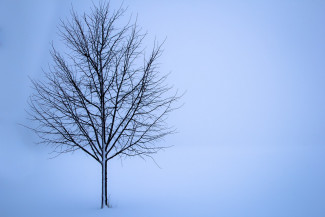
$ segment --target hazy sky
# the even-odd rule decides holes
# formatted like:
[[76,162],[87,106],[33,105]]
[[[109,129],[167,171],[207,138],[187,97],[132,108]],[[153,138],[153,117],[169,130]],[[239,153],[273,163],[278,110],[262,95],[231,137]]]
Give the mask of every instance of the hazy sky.
[[[149,47],[155,37],[161,42],[167,37],[161,62],[161,71],[172,72],[169,81],[181,91],[186,91],[183,101],[185,105],[170,117],[170,122],[178,128],[179,133],[168,138],[165,142],[175,146],[175,152],[169,150],[158,156],[166,174],[156,180],[171,181],[165,189],[171,189],[187,182],[191,183],[174,196],[186,201],[182,195],[190,189],[196,191],[207,203],[219,195],[218,201],[226,201],[221,213],[233,210],[232,203],[227,201],[237,201],[234,206],[243,208],[242,216],[307,216],[303,213],[314,213],[309,216],[324,216],[325,188],[325,84],[325,1],[219,1],[215,0],[195,1],[183,0],[173,1],[125,0],[123,5],[128,6],[128,14],[138,18],[138,24],[149,34],[147,42]],[[37,79],[50,61],[49,52],[51,40],[60,47],[56,27],[61,19],[69,18],[69,10],[72,4],[76,11],[88,11],[92,1],[36,0],[0,0],[0,149],[0,180],[15,180],[18,176],[11,172],[21,164],[9,164],[14,161],[9,157],[18,150],[24,150],[26,141],[14,124],[24,118],[27,98],[31,92],[29,76]],[[37,150],[19,151],[25,160]],[[111,8],[118,8],[121,1],[111,0]],[[181,171],[195,171],[196,175],[188,174],[180,175]],[[206,216],[214,216],[214,210],[206,211]],[[206,190],[198,191],[200,185],[206,186]],[[252,203],[247,202],[249,195],[253,195]],[[117,162],[114,175],[119,176]],[[31,171],[38,170],[32,162]],[[174,183],[169,179],[178,174]],[[182,153],[181,158],[176,157],[175,153]],[[147,172],[143,177],[150,177],[151,173]],[[229,192],[236,188],[238,194]],[[130,169],[135,177],[138,173]],[[119,190],[112,190],[118,196]],[[58,170],[55,175],[61,176]],[[141,170],[141,165],[135,169]],[[172,163],[167,160],[171,157]],[[314,198],[309,200],[301,198]]]

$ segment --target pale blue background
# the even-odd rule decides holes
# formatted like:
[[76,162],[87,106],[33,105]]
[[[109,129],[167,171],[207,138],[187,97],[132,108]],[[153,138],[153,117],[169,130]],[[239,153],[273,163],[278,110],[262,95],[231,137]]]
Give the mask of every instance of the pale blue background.
[[[177,126],[179,133],[166,138],[164,144],[176,146],[159,154],[155,157],[162,169],[158,168],[151,160],[131,159],[122,162],[115,160],[109,166],[109,190],[113,209],[103,211],[98,209],[100,202],[100,167],[84,154],[74,153],[48,161],[50,148],[32,144],[33,136],[15,124],[24,120],[27,99],[31,91],[28,77],[39,78],[49,62],[49,48],[52,40],[60,47],[56,28],[60,18],[68,18],[72,2],[76,11],[88,11],[92,1],[34,0],[0,0],[0,216],[99,216],[209,216],[242,217],[320,217],[325,215],[325,5],[325,1],[184,1],[153,1],[145,0],[137,1],[125,0],[123,5],[128,6],[128,13],[138,17],[138,23],[149,33],[148,44],[156,37],[161,42],[167,37],[162,58],[161,70],[167,72],[171,71],[170,82],[181,91],[188,91],[183,99],[185,105],[170,117],[170,123]],[[120,1],[112,0],[112,8],[118,8]]]

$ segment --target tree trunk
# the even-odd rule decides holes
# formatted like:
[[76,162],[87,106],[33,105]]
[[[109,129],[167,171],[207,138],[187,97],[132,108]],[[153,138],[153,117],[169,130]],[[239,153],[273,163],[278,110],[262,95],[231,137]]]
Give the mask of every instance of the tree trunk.
[[103,162],[102,165],[102,191],[101,204],[101,208],[105,208],[103,207],[106,206],[108,207],[107,192],[107,166],[106,162]]
[[105,204],[108,208],[109,206],[108,200],[107,185],[107,163],[105,163]]

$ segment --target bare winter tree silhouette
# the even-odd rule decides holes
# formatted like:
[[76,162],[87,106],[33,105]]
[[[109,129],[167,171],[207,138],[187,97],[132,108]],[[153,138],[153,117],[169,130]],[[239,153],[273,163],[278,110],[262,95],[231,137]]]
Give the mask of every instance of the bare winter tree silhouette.
[[175,109],[174,103],[180,98],[176,91],[171,93],[172,87],[166,84],[167,75],[159,73],[157,60],[161,54],[161,44],[155,43],[148,56],[146,56],[142,44],[146,34],[142,34],[136,22],[132,24],[128,23],[121,27],[117,24],[126,11],[122,8],[111,12],[108,3],[93,7],[90,13],[79,16],[73,9],[71,13],[72,19],[68,21],[62,21],[59,28],[61,37],[69,52],[60,52],[52,46],[51,53],[53,62],[42,81],[32,81],[35,90],[29,99],[30,109],[30,118],[36,122],[36,127],[31,127],[41,139],[41,143],[54,145],[54,151],[60,154],[79,150],[85,152],[99,163],[102,169],[102,184],[101,207],[109,206],[107,195],[107,162],[115,157],[132,156],[150,156],[166,146],[158,146],[156,141],[175,131],[166,124],[167,115]]

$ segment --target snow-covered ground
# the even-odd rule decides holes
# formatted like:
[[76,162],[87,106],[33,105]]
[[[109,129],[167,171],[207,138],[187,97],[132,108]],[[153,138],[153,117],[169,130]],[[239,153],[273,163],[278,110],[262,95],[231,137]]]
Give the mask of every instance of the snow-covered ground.
[[77,216],[82,217],[105,216],[119,217],[130,216],[148,217],[152,216],[163,217],[181,216],[266,217],[311,216],[316,217],[325,215],[325,208],[323,204],[325,200],[325,147],[311,145],[307,146],[236,145],[209,145],[205,144],[194,146],[178,145],[158,154],[155,159],[161,168],[157,167],[153,161],[133,158],[122,161],[116,160],[111,162],[109,166],[109,191],[112,208],[103,210],[99,209],[100,205],[100,168],[92,159],[82,154],[68,154],[49,160],[48,148],[26,145],[21,137],[10,137],[10,128],[0,130],[2,138],[11,139],[6,141],[6,149],[3,144],[0,156],[0,217],[42,217],[51,216],[66,217]]

